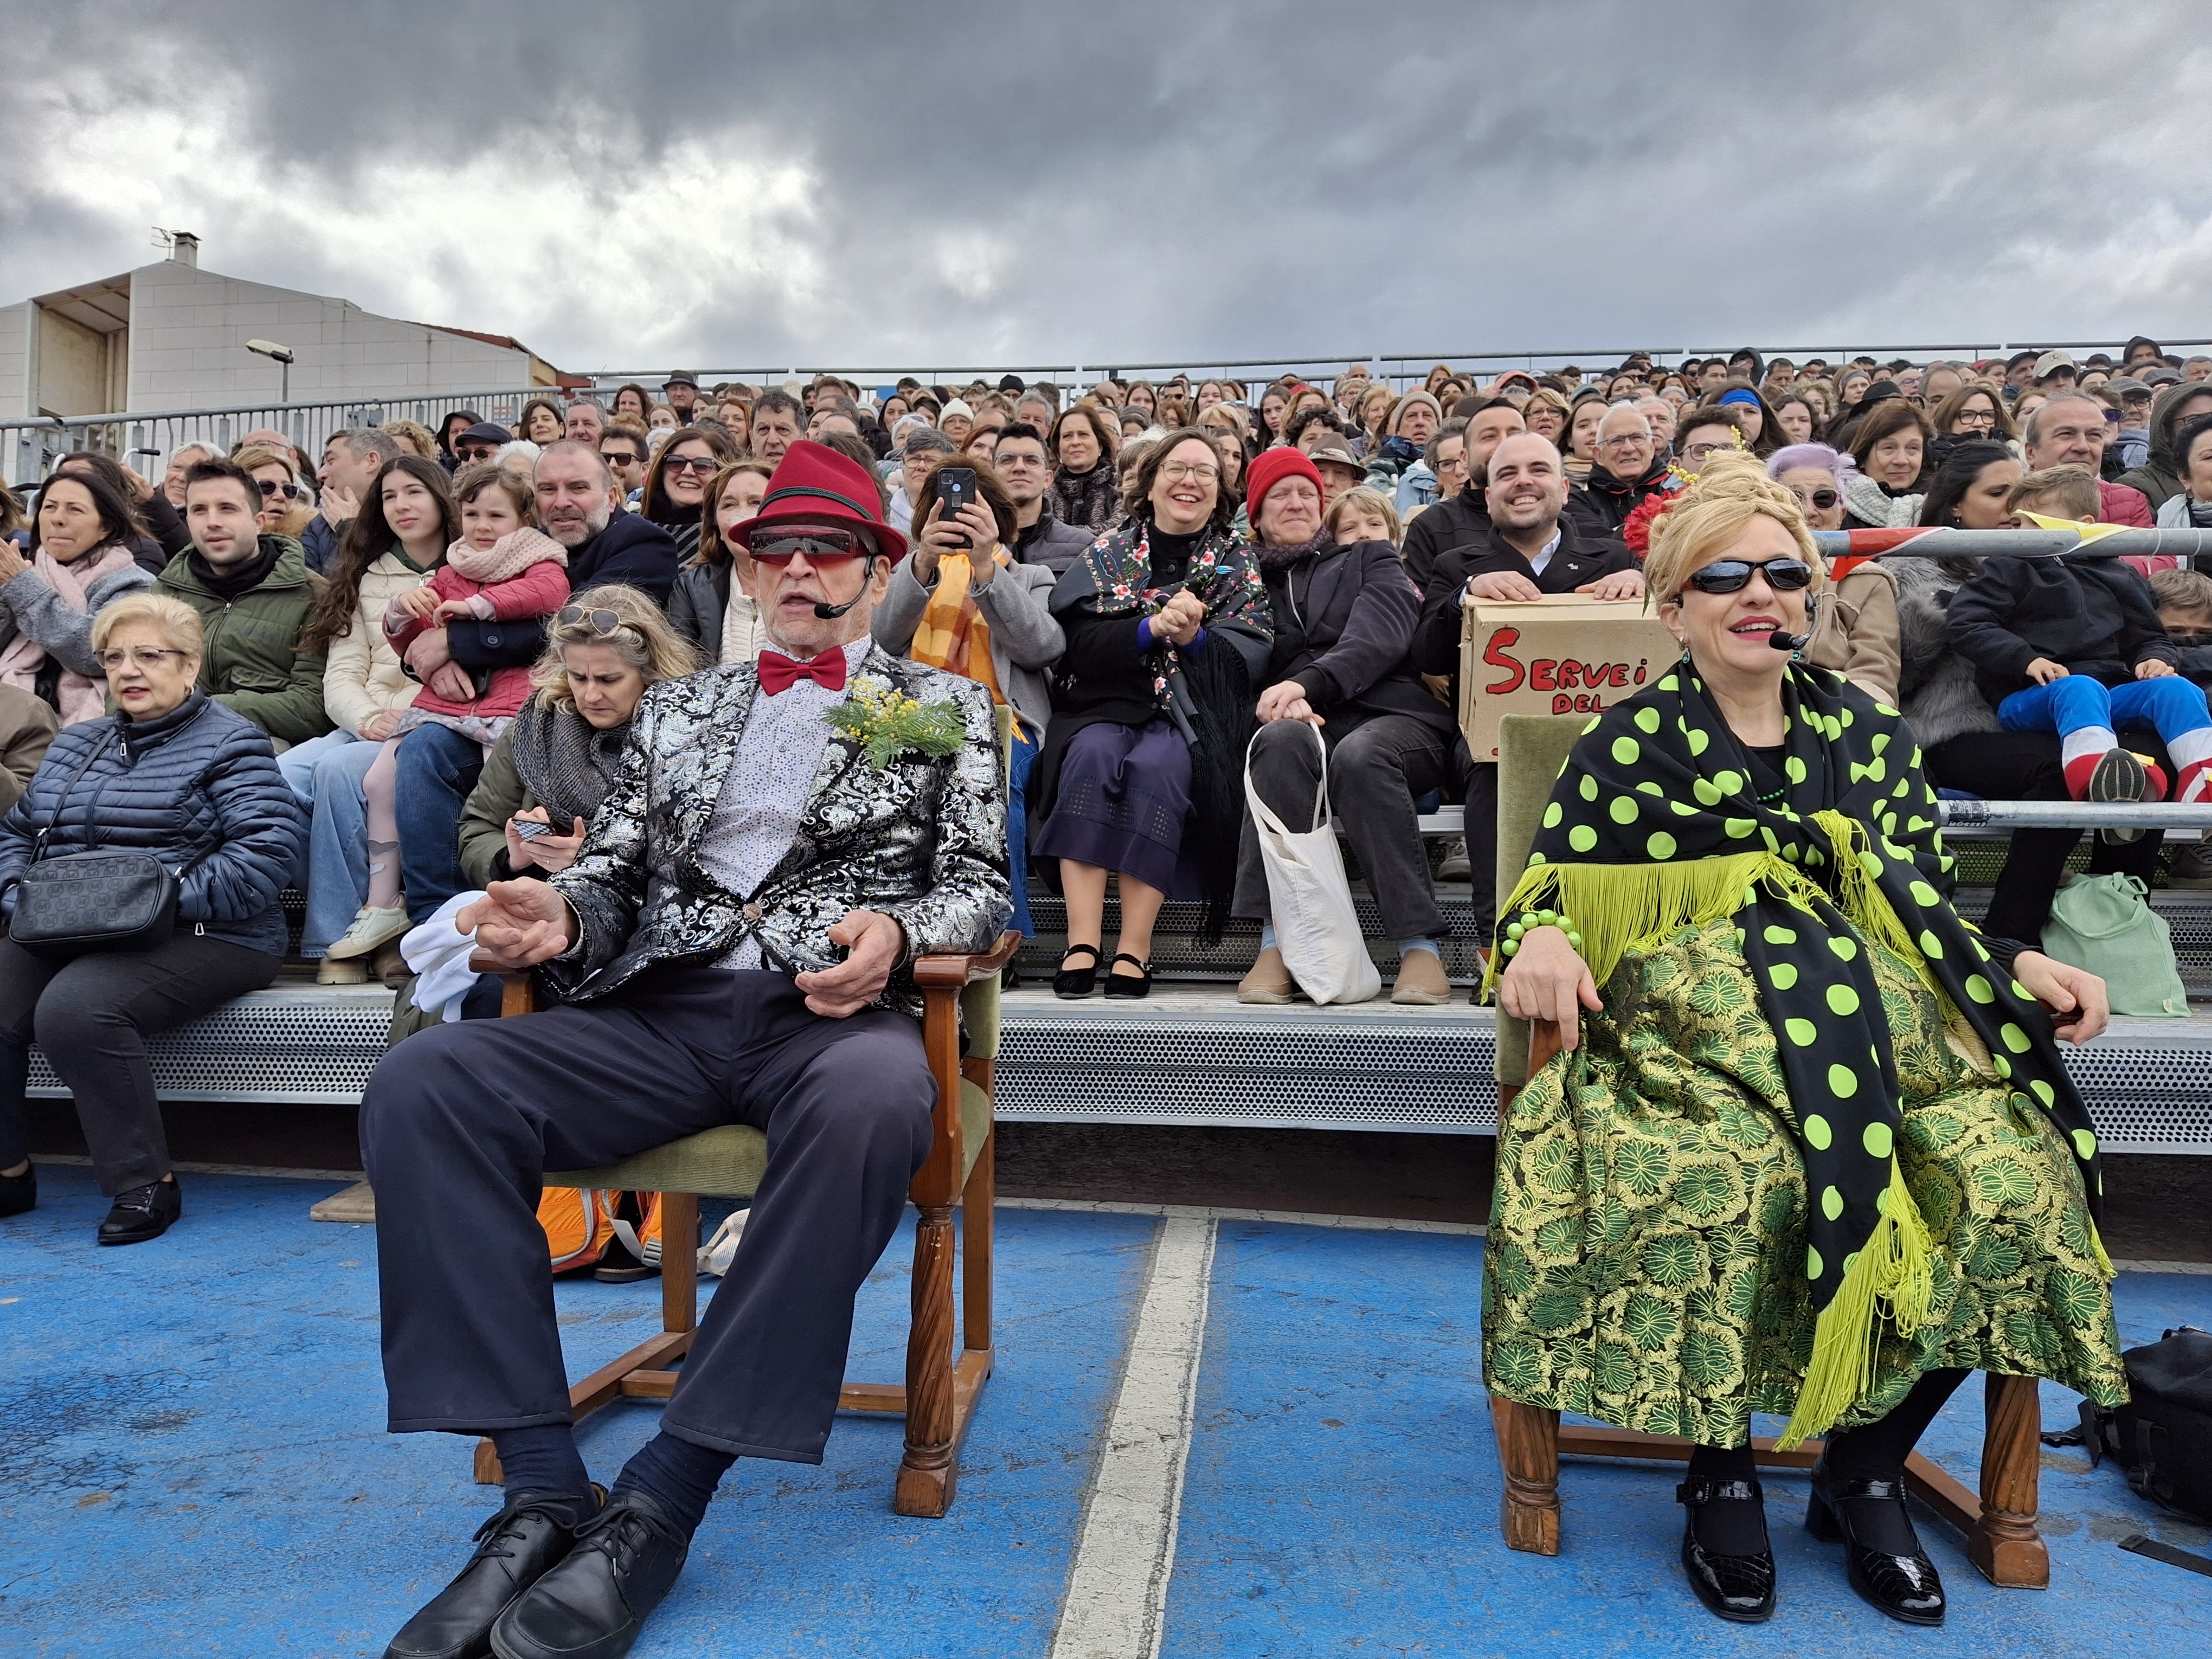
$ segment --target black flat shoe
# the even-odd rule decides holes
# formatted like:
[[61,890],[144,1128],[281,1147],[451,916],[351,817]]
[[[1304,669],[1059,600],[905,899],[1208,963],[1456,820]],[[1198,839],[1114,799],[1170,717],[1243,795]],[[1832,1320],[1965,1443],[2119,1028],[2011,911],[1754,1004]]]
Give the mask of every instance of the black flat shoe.
[[0,1176],[0,1218],[29,1212],[36,1206],[37,1188],[35,1164],[31,1164],[15,1176]]
[[592,1502],[543,1493],[525,1493],[486,1521],[475,1534],[478,1547],[459,1575],[409,1620],[385,1650],[385,1659],[486,1659],[492,1654],[491,1630],[497,1619],[537,1580],[568,1554],[574,1542],[580,1514],[605,1497],[597,1486]]
[[689,1538],[655,1501],[640,1492],[619,1492],[577,1531],[574,1547],[514,1603],[492,1627],[491,1648],[499,1659],[617,1659],[629,1651],[647,1620],[673,1585],[688,1556]]
[[1143,962],[1127,953],[1117,952],[1111,959],[1114,963],[1128,963],[1139,969],[1139,975],[1128,975],[1109,972],[1104,981],[1104,994],[1109,998],[1141,999],[1147,996],[1152,985],[1150,962]]
[[1744,1555],[1728,1555],[1709,1551],[1696,1540],[1697,1510],[1712,1502],[1747,1502],[1763,1506],[1763,1491],[1758,1481],[1718,1481],[1694,1479],[1678,1485],[1675,1499],[1687,1510],[1680,1556],[1691,1588],[1707,1610],[1723,1620],[1746,1624],[1765,1622],[1771,1617],[1776,1601],[1776,1567],[1771,1549]]
[[1831,1486],[1824,1463],[1814,1467],[1807,1528],[1820,1541],[1844,1543],[1848,1583],[1859,1597],[1895,1620],[1919,1626],[1939,1626],[1944,1623],[1946,1602],[1938,1571],[1923,1550],[1900,1555],[1869,1548],[1856,1540],[1848,1505],[1858,1502],[1893,1502],[1909,1534],[1911,1530],[1902,1480],[1856,1480]]
[[97,1243],[104,1247],[132,1244],[158,1238],[182,1215],[181,1187],[173,1178],[129,1189],[114,1196],[111,1210],[97,1229]]
[[[1055,975],[1053,984],[1055,995],[1064,1000],[1078,1000],[1090,996],[1095,989],[1101,952],[1097,946],[1079,944],[1069,945],[1063,953],[1060,969]],[[1080,969],[1071,969],[1066,966],[1067,959],[1078,952],[1088,952],[1090,959],[1089,965]]]

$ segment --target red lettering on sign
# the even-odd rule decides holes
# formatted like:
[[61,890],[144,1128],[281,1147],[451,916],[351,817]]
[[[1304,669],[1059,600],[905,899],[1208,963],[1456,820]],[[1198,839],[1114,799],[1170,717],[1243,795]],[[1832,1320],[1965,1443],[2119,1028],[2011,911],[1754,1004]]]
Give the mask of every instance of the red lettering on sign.
[[1558,688],[1556,674],[1558,665],[1554,659],[1539,659],[1531,665],[1528,684],[1531,690],[1551,690]]
[[1509,671],[1510,678],[1487,685],[1483,689],[1489,695],[1504,695],[1516,690],[1522,684],[1527,671],[1519,660],[1505,653],[1507,649],[1517,643],[1520,635],[1517,629],[1502,626],[1494,632],[1483,654],[1483,661],[1495,668]]

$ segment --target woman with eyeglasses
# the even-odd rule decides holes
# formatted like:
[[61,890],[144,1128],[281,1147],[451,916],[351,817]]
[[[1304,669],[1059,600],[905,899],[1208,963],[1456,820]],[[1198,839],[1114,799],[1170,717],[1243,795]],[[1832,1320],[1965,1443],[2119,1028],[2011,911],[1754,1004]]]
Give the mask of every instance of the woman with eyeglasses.
[[637,508],[642,517],[667,529],[677,543],[679,564],[696,555],[704,523],[708,484],[724,465],[740,458],[736,446],[726,434],[712,428],[686,427],[672,433],[656,453],[647,471]]
[[[1821,595],[1811,640],[1803,649],[1804,659],[1840,674],[1881,702],[1894,704],[1899,697],[1899,651],[1896,576],[1888,567],[1869,558],[1857,562]],[[1782,447],[1767,459],[1767,474],[1796,496],[1808,528],[1815,532],[1841,530],[1844,516],[1843,487],[1848,469],[1844,457],[1826,445],[1810,444]]]
[[1657,526],[1645,576],[1684,658],[1582,736],[1551,795],[1526,872],[1505,905],[1493,974],[1507,1015],[1557,1024],[1563,1048],[1503,1110],[1484,1291],[1485,1377],[1493,1395],[1691,1440],[1681,1559],[1693,1594],[1717,1618],[1748,1624],[1772,1615],[1777,1576],[1749,1437],[1754,1412],[1788,1417],[1784,1445],[1824,1435],[1806,1522],[1816,1539],[1840,1543],[1850,1588],[1887,1617],[1921,1626],[1943,1621],[1945,1593],[1905,1505],[1904,1465],[1922,1433],[1970,1370],[2048,1378],[2105,1405],[2127,1396],[2109,1289],[2112,1269],[2097,1236],[2097,1136],[2052,1041],[2088,1042],[2107,1022],[2103,982],[2015,942],[1972,933],[1949,902],[1955,878],[1913,734],[1894,708],[1771,645],[1777,634],[1802,634],[1826,578],[1795,495],[1747,458],[1717,458]]
[[[1106,995],[1143,998],[1151,988],[1151,933],[1167,898],[1202,902],[1201,937],[1219,939],[1232,894],[1242,817],[1244,750],[1274,629],[1267,599],[1249,550],[1229,532],[1237,502],[1224,485],[1219,456],[1204,429],[1182,428],[1151,444],[1136,464],[1123,500],[1130,522],[1098,541],[1061,576],[1050,603],[1067,639],[1053,684],[1051,722],[1029,785],[1032,864],[1066,894],[1067,945],[1054,988],[1064,999],[1090,996],[1107,961]],[[1120,934],[1110,963],[1102,955],[1108,875],[1119,872]]]
[[1935,435],[1934,459],[1940,462],[1954,444],[1996,440],[2017,448],[2017,433],[2002,398],[1988,385],[1976,382],[1963,385],[1936,404],[1929,417]]
[[144,1040],[272,982],[282,963],[287,930],[278,896],[295,867],[306,826],[261,729],[196,689],[204,645],[200,617],[188,605],[163,594],[133,592],[113,601],[93,620],[88,642],[118,706],[115,715],[76,724],[57,736],[23,796],[0,825],[0,919],[12,921],[18,896],[13,884],[35,866],[93,851],[150,854],[178,878],[174,933],[143,948],[41,956],[0,936],[0,1216],[33,1209],[37,1183],[27,1158],[25,1095],[33,1040],[71,1094],[101,1191],[113,1201],[95,1237],[105,1246],[157,1238],[182,1213]]
[[65,726],[99,719],[106,711],[106,686],[91,646],[94,617],[106,605],[124,596],[153,588],[156,578],[137,562],[131,546],[140,530],[128,501],[105,479],[90,472],[70,472],[52,477],[40,491],[30,534],[28,557],[12,538],[0,538],[0,681],[40,696]]
[[667,605],[667,619],[710,665],[754,662],[767,642],[759,610],[751,595],[752,574],[750,550],[727,538],[730,528],[755,516],[775,468],[769,462],[748,459],[726,463],[709,483],[696,551],[678,570]]

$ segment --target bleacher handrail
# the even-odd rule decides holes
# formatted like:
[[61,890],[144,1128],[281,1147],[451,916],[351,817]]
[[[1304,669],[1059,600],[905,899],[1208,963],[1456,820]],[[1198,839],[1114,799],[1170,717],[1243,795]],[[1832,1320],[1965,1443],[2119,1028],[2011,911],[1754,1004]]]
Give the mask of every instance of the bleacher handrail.
[[1824,557],[1905,556],[2050,556],[2093,545],[2098,553],[2124,556],[2212,556],[2212,532],[2203,529],[2092,526],[2093,537],[2069,530],[1975,529],[1931,527],[1814,532],[1812,538]]

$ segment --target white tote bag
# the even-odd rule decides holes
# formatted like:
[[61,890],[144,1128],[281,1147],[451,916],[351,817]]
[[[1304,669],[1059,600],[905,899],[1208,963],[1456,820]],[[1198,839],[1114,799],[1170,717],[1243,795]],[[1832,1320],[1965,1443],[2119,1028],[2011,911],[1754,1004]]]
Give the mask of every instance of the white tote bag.
[[1328,793],[1326,744],[1318,728],[1300,722],[1323,751],[1314,826],[1307,832],[1292,832],[1263,800],[1251,781],[1249,746],[1244,788],[1265,867],[1276,939],[1285,966],[1302,990],[1316,1004],[1362,1002],[1376,997],[1381,989],[1381,977],[1365,947],[1334,827]]

